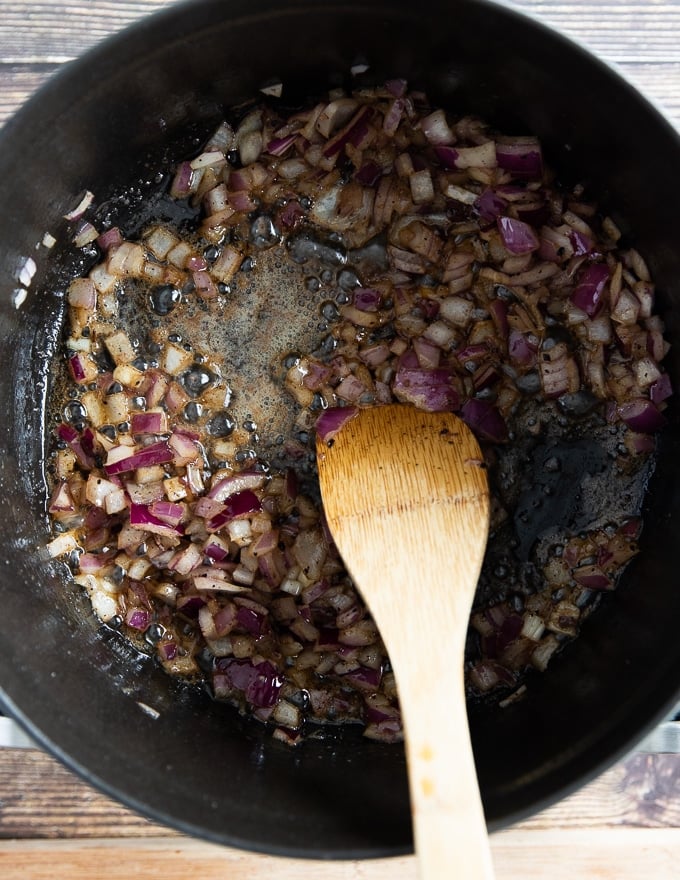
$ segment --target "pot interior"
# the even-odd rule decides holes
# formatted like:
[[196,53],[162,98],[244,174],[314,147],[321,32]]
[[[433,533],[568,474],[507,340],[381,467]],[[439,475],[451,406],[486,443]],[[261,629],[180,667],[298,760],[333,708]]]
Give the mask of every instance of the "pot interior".
[[[400,75],[456,114],[475,113],[506,131],[539,135],[549,162],[565,180],[584,180],[649,262],[671,339],[680,337],[677,319],[680,291],[680,254],[674,229],[680,186],[677,170],[680,145],[669,125],[614,73],[562,38],[508,10],[473,0],[446,2],[285,3],[195,0],[156,16],[111,40],[55,77],[4,129],[0,171],[6,209],[0,217],[1,328],[5,378],[0,388],[2,446],[0,490],[8,500],[0,576],[0,692],[7,706],[44,745],[95,784],[147,815],[212,840],[266,852],[328,857],[360,857],[408,852],[411,848],[410,815],[403,749],[369,742],[348,728],[292,751],[208,696],[171,680],[93,620],[87,598],[65,586],[62,566],[47,561],[42,417],[49,386],[48,363],[59,344],[65,280],[78,267],[72,258],[37,246],[46,230],[65,238],[64,214],[84,188],[129,232],[154,215],[155,172],[192,153],[217,125],[223,108],[257,95],[259,88],[280,77],[290,106],[336,85],[351,85],[350,66],[368,63],[367,85]],[[482,706],[472,708],[471,725],[481,787],[490,828],[498,828],[556,799],[616,758],[669,709],[678,693],[680,592],[674,586],[673,522],[678,513],[678,430],[675,418],[660,441],[658,465],[647,496],[642,552],[627,571],[622,585],[586,624],[579,640],[530,681],[526,699],[504,710]],[[17,277],[28,256],[38,265],[25,302],[16,308]],[[665,364],[680,387],[675,348]]]

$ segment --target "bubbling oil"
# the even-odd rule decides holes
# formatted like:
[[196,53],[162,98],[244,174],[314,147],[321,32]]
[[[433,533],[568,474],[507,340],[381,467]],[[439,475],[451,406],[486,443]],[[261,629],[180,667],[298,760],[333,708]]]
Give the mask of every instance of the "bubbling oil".
[[[344,302],[343,291],[361,285],[361,274],[381,264],[385,250],[378,245],[371,253],[356,252],[362,270],[349,264],[350,253],[340,241],[326,241],[303,229],[285,239],[268,213],[259,213],[252,218],[244,263],[228,287],[222,284],[218,297],[210,300],[199,299],[190,287],[181,291],[171,286],[151,287],[130,281],[119,301],[118,324],[138,343],[141,356],[150,365],[167,340],[194,352],[194,362],[179,378],[179,383],[191,399],[182,413],[188,425],[200,425],[211,437],[232,438],[242,450],[237,459],[251,458],[287,466],[286,440],[302,434],[304,442],[311,427],[309,415],[283,387],[286,372],[304,354],[316,351],[329,354],[334,344],[329,330],[340,315],[336,302]],[[226,385],[223,407],[203,405],[204,392],[218,380]],[[293,464],[300,466],[299,456]]]

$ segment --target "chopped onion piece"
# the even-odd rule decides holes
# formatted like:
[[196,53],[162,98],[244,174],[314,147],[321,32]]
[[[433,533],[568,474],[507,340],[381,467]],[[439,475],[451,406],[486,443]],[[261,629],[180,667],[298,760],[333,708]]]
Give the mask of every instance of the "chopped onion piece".
[[667,423],[666,418],[652,401],[646,398],[635,398],[619,406],[618,410],[621,418],[632,430],[644,433],[654,433],[662,429]]
[[498,216],[497,221],[498,227],[505,246],[512,254],[521,254],[530,253],[536,250],[540,247],[540,243],[532,227],[523,221],[504,216]]
[[91,205],[94,199],[94,194],[89,191],[85,191],[85,192],[75,207],[65,214],[63,215],[65,219],[71,221],[79,219]]
[[593,317],[599,310],[606,285],[610,276],[609,268],[603,264],[591,264],[579,275],[579,282],[571,297],[572,303],[578,308],[585,312],[589,317]]
[[519,138],[513,142],[497,142],[495,148],[498,165],[505,170],[510,172],[517,177],[540,178],[543,172],[542,153],[540,143],[534,138]]
[[358,414],[358,408],[351,406],[327,409],[318,418],[315,426],[316,432],[319,437],[323,442],[330,443],[345,424]]

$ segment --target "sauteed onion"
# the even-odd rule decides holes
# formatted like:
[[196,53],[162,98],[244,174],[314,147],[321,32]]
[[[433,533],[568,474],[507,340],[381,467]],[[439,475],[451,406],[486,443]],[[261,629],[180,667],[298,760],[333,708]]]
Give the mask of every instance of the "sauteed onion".
[[[389,742],[402,737],[396,684],[378,632],[346,572],[325,524],[309,465],[313,429],[329,440],[358,408],[399,401],[425,409],[458,411],[482,442],[495,486],[490,549],[471,626],[466,672],[470,694],[508,702],[522,695],[527,668],[545,669],[554,653],[575,636],[600,594],[611,590],[638,547],[640,494],[672,389],[661,363],[667,351],[649,270],[610,217],[603,216],[581,186],[558,187],[536,137],[502,137],[477,118],[452,116],[395,79],[381,88],[342,92],[292,114],[282,113],[276,98],[234,112],[196,156],[179,164],[168,185],[171,198],[187,206],[197,220],[190,229],[159,220],[133,241],[122,228],[102,225],[88,192],[69,213],[75,246],[95,254],[92,267],[68,286],[67,390],[59,407],[65,420],[55,426],[50,511],[55,534],[48,551],[70,562],[76,585],[87,590],[96,616],[154,655],[169,673],[206,682],[216,696],[273,725],[274,736],[295,745],[306,732],[305,722],[361,722],[367,736]],[[170,320],[190,303],[216,321],[264,249],[309,271],[308,293],[322,319],[316,344],[305,351],[282,351],[272,370],[299,407],[293,433],[280,442],[280,454],[265,456],[256,424],[238,423],[230,409],[232,397],[244,393],[239,375],[224,375],[218,351],[202,350],[171,331]],[[522,557],[521,540],[505,545],[522,520],[523,485],[512,450],[521,449],[526,464],[544,443],[542,466],[551,475],[560,471],[559,437],[578,448],[595,432],[611,472],[633,481],[625,505],[575,526],[543,521]],[[143,342],[122,317],[135,289],[154,316],[154,329]]]

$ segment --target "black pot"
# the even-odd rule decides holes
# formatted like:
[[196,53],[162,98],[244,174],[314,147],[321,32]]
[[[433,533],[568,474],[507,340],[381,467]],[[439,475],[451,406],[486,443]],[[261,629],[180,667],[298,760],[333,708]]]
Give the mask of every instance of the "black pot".
[[[292,751],[234,713],[132,656],[121,641],[95,625],[86,598],[65,587],[61,567],[47,561],[42,413],[63,304],[63,280],[75,264],[37,245],[45,231],[64,231],[61,216],[87,187],[130,231],[154,210],[140,206],[158,168],[191,153],[216,124],[222,108],[252,96],[272,78],[282,78],[289,101],[348,81],[351,64],[364,61],[374,82],[400,75],[455,112],[474,112],[507,131],[538,133],[550,162],[567,179],[586,179],[650,263],[671,339],[679,340],[680,254],[677,233],[680,144],[670,125],[616,74],[568,41],[509,10],[476,0],[364,0],[360,3],[193,0],[142,22],[70,65],[43,88],[3,130],[0,151],[0,256],[2,343],[0,493],[6,497],[0,576],[0,693],[6,707],[41,744],[96,786],[150,817],[218,842],[274,853],[329,857],[363,857],[408,852],[411,848],[410,812],[402,748],[367,742],[350,730]],[[647,497],[642,549],[620,588],[587,623],[580,639],[531,682],[527,699],[506,709],[483,708],[472,711],[471,726],[486,814],[493,831],[562,796],[613,761],[668,712],[678,697],[680,682],[680,594],[676,581],[674,526],[680,503],[677,419],[660,440],[658,466]],[[13,295],[26,256],[36,260],[37,272],[22,306]],[[677,388],[680,384],[677,342],[667,362]]]

